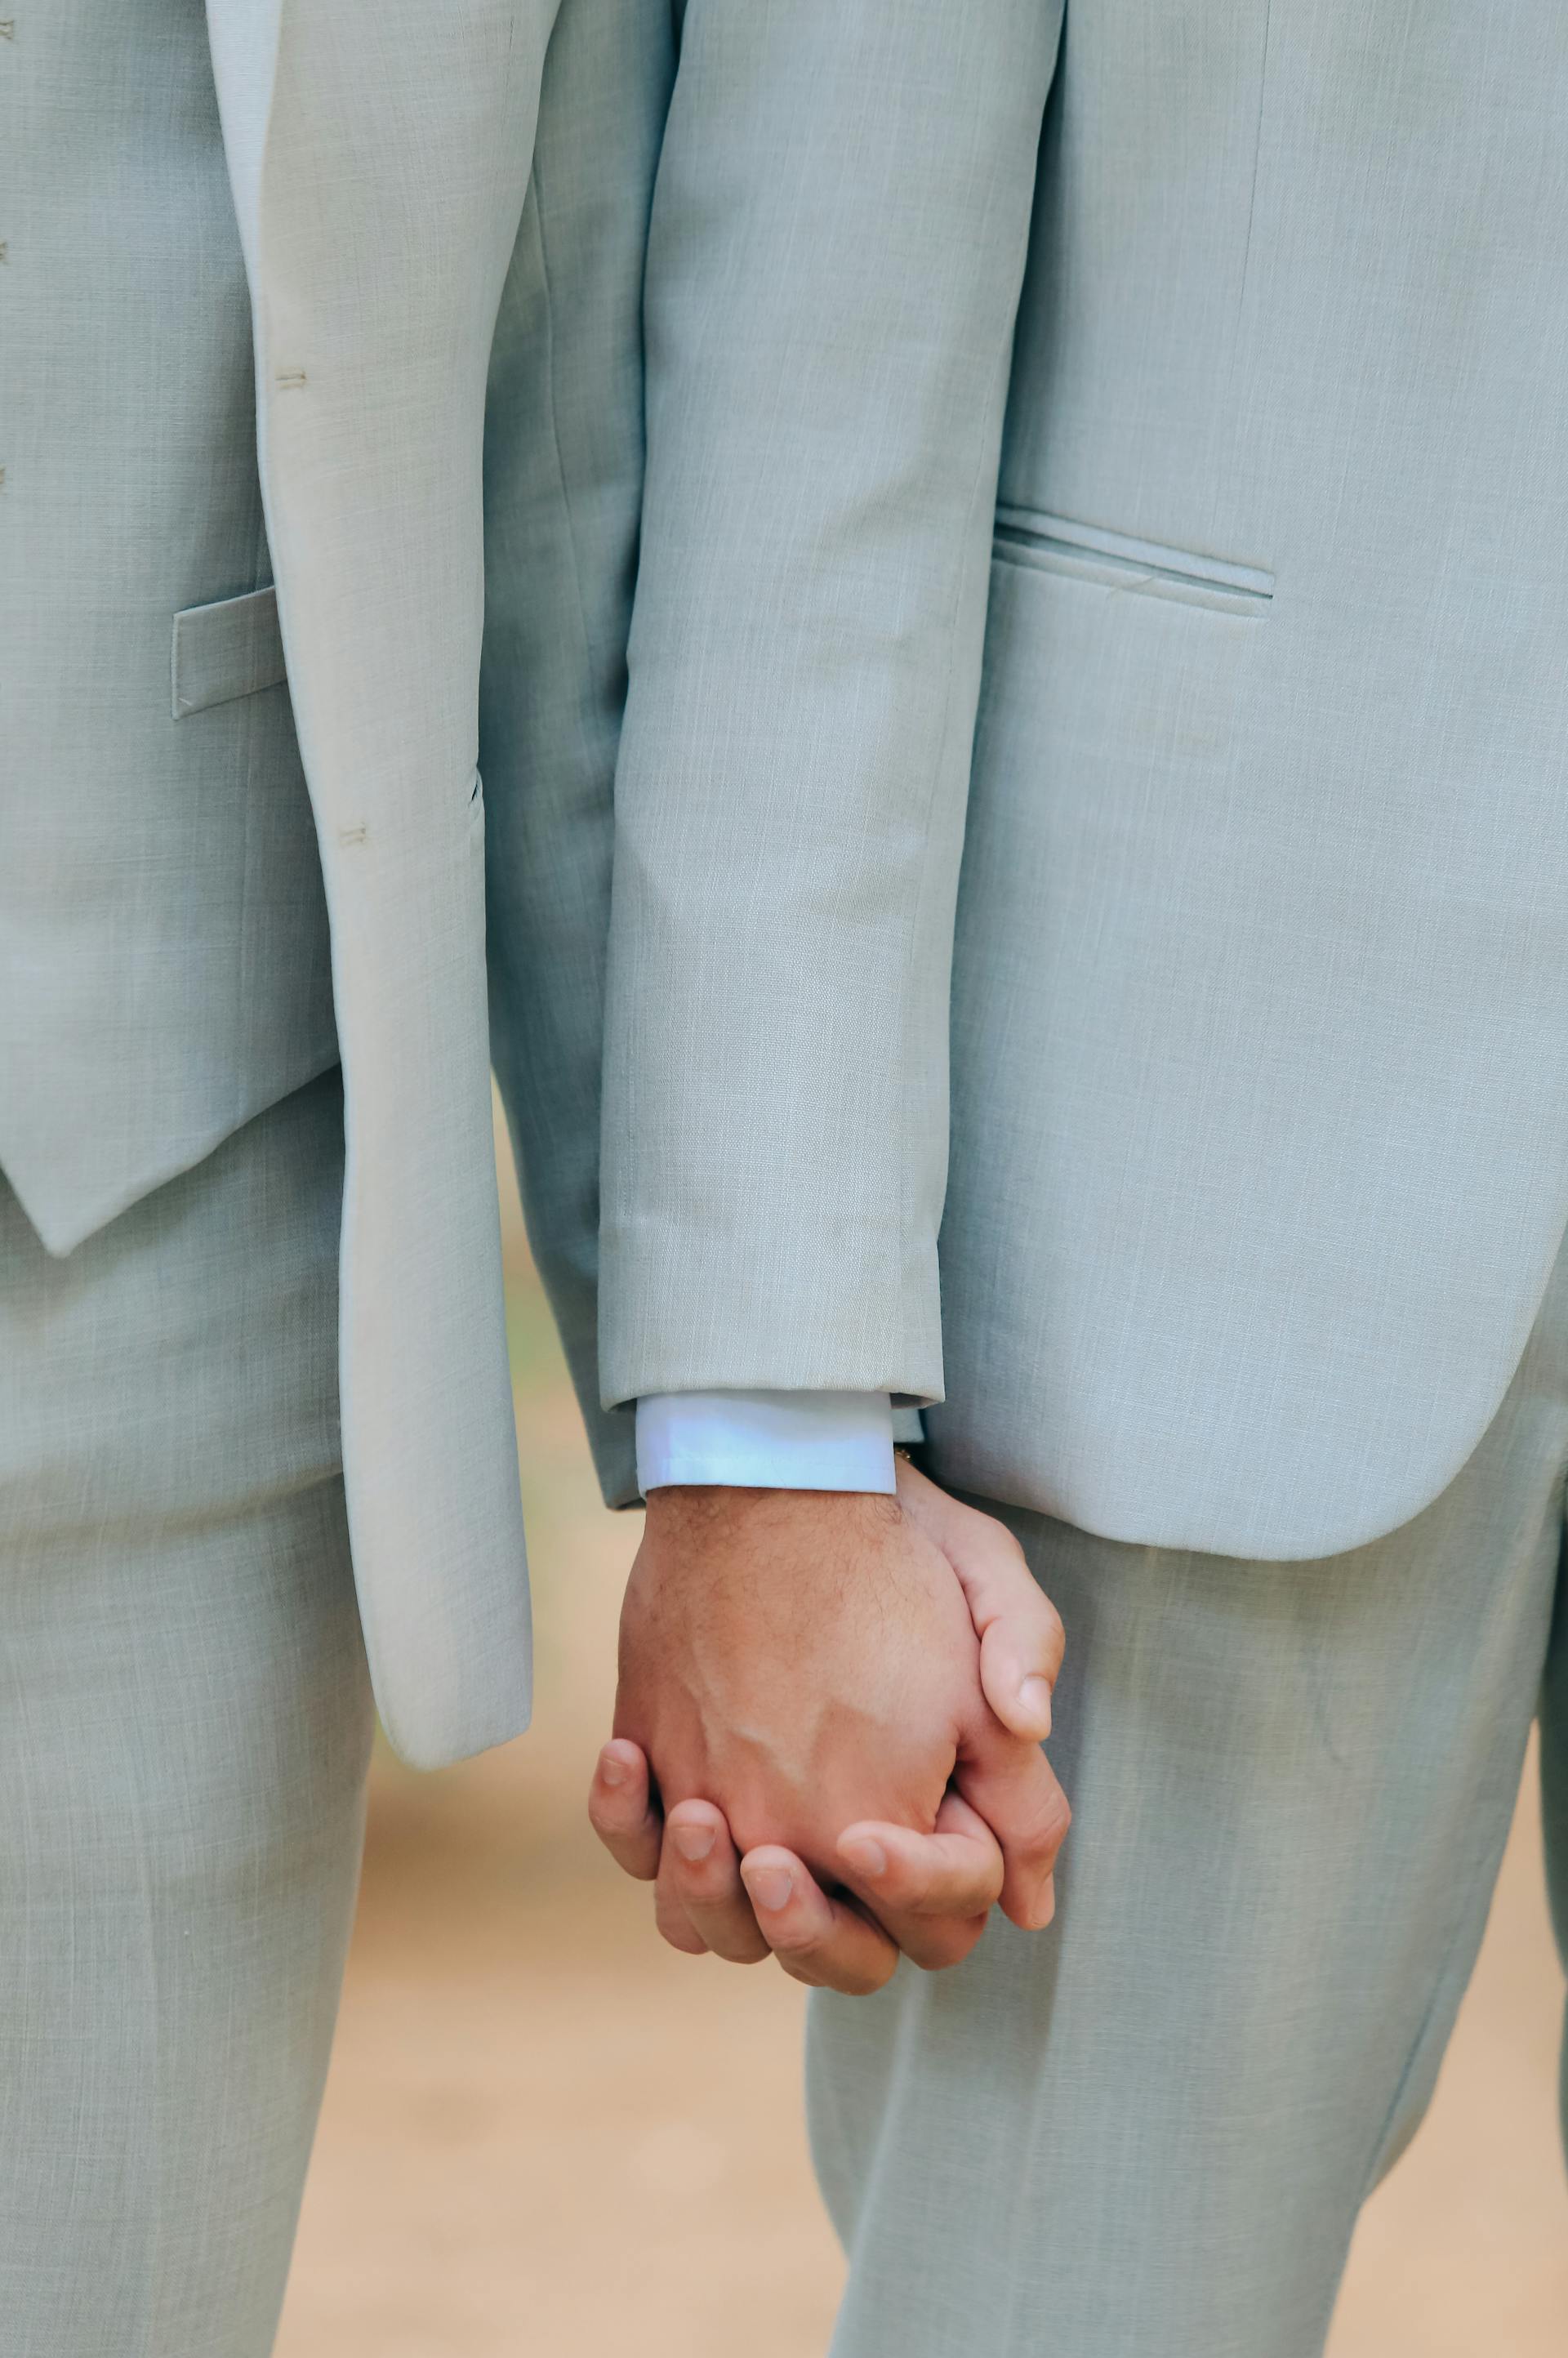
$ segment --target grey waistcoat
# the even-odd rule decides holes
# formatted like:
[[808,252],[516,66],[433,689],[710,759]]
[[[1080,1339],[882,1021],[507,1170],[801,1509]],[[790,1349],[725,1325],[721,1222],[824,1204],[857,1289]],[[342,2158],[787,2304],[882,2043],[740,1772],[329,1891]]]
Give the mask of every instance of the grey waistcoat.
[[283,673],[256,465],[250,310],[200,0],[52,0],[18,13],[0,56],[0,1163],[50,1249],[61,1252],[337,1056],[319,858]]

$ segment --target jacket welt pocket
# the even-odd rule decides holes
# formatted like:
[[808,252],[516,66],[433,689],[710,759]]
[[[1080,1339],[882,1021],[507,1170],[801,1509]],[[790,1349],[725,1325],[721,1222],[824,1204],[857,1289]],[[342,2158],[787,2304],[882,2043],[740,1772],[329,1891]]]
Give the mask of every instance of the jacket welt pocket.
[[1173,600],[1255,619],[1267,615],[1274,590],[1273,573],[1192,551],[1161,545],[1033,510],[1003,505],[996,513],[994,558],[1027,569],[1058,574],[1105,588]]
[[175,616],[172,655],[172,709],[176,719],[222,703],[246,697],[283,682],[287,677],[275,589],[269,587],[247,594],[185,610]]

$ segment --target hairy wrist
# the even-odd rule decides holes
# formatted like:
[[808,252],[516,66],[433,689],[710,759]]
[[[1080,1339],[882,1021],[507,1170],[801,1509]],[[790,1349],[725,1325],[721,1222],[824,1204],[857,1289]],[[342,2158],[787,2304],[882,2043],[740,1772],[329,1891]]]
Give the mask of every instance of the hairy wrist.
[[715,1484],[661,1486],[647,1494],[646,1526],[650,1537],[677,1534],[687,1541],[713,1533],[730,1543],[740,1531],[871,1529],[884,1531],[903,1519],[897,1497],[875,1492],[821,1490]]

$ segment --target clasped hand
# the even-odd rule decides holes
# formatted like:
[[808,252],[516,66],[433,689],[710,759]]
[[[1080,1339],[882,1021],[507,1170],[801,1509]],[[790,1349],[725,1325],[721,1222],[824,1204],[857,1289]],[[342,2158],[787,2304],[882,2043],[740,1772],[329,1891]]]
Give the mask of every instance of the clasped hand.
[[857,1994],[881,1987],[903,1953],[927,1969],[957,1963],[977,1942],[994,1903],[1026,1930],[1047,1924],[1054,1908],[1054,1867],[1071,1812],[1042,1748],[1064,1645],[1061,1625],[1004,1525],[949,1497],[901,1460],[897,1496],[677,1487],[654,1491],[623,1606],[614,1736],[600,1754],[589,1806],[597,1833],[629,1874],[655,1883],[656,1922],[674,1947],[751,1963],[773,1954],[798,1980]]

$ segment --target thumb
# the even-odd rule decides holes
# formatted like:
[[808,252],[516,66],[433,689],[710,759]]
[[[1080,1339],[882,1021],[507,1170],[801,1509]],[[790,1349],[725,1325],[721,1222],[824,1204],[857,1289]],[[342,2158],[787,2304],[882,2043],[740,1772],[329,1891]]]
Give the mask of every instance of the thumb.
[[1040,1610],[1000,1608],[987,1620],[971,1597],[971,1608],[980,1640],[980,1680],[985,1698],[998,1719],[1013,1734],[1040,1744],[1049,1736],[1052,1725],[1054,1684],[1065,1649],[1061,1626],[1053,1607],[1036,1592]]
[[1053,1692],[1065,1652],[1065,1634],[1058,1614],[1034,1580],[1018,1541],[1001,1522],[949,1497],[906,1463],[900,1462],[899,1499],[947,1557],[963,1589],[980,1648],[979,1672],[984,1697],[996,1717],[1013,1734],[1037,1743],[1044,1740],[1051,1729]]

